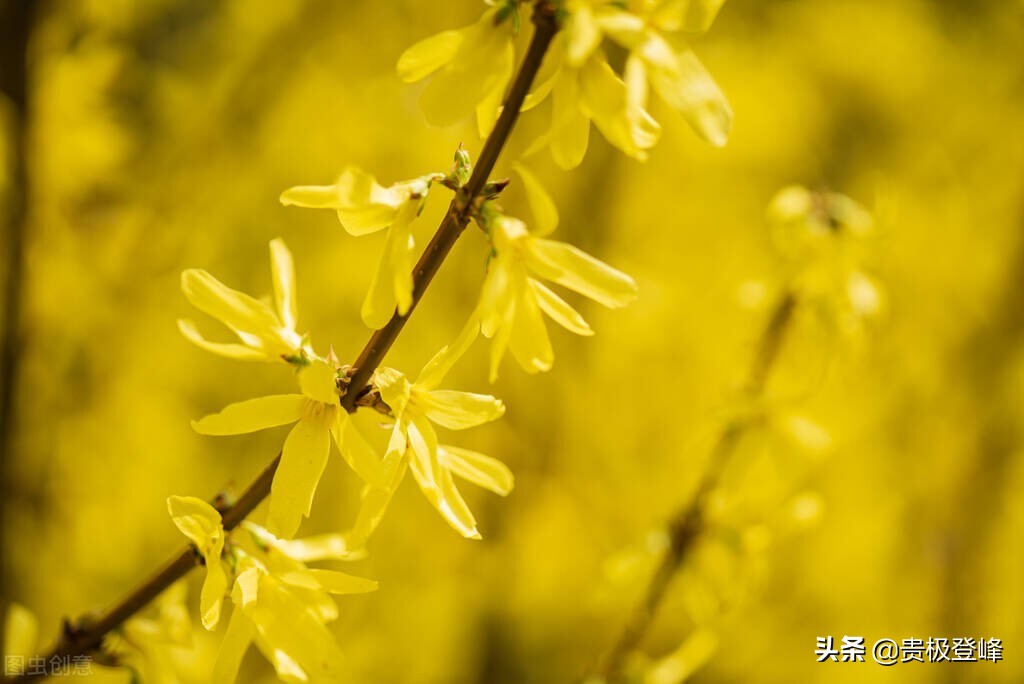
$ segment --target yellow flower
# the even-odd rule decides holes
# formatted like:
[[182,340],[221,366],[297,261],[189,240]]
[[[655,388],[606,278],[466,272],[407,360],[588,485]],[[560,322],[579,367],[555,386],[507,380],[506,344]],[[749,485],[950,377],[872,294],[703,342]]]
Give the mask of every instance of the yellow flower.
[[415,382],[411,382],[399,371],[382,367],[374,374],[374,385],[390,408],[395,419],[383,465],[387,475],[382,486],[368,485],[364,491],[362,508],[348,539],[350,548],[361,548],[381,518],[394,490],[403,478],[407,467],[411,470],[423,494],[453,528],[467,538],[480,539],[475,519],[455,485],[453,474],[503,496],[512,490],[514,479],[508,468],[497,460],[476,452],[439,444],[434,424],[453,430],[468,429],[499,418],[504,414],[504,403],[492,396],[437,388],[448,370],[472,342],[476,335],[464,332],[457,341],[436,354],[423,369]]
[[327,208],[335,210],[343,227],[350,235],[361,236],[387,228],[387,236],[383,253],[361,311],[363,320],[371,329],[383,327],[395,310],[404,315],[412,305],[412,280],[413,258],[415,245],[411,231],[411,223],[418,216],[432,183],[444,179],[444,174],[430,174],[384,187],[377,183],[374,177],[355,167],[348,167],[333,186],[297,186],[284,191],[279,198],[283,204],[311,208]]
[[185,681],[194,681],[190,675],[197,655],[193,647],[192,623],[185,602],[187,590],[185,581],[179,581],[168,588],[154,602],[156,615],[152,617],[134,617],[128,620],[115,632],[109,633],[103,640],[103,651],[106,656],[113,656],[113,665],[130,668],[137,680],[151,684],[178,684]]
[[218,413],[193,422],[193,428],[203,435],[231,435],[248,433],[276,426],[295,423],[285,441],[271,490],[268,523],[276,535],[289,538],[295,534],[304,516],[308,516],[315,492],[329,456],[331,437],[350,467],[367,482],[377,482],[380,476],[380,466],[378,458],[339,403],[335,368],[325,361],[315,360],[298,370],[301,394],[272,395],[231,404]]
[[[341,654],[325,624],[337,618],[339,609],[329,595],[361,593],[375,590],[378,583],[341,572],[306,567],[306,561],[344,558],[337,551],[340,538],[320,538],[308,544],[280,540],[265,529],[246,521],[232,537],[229,552],[235,576],[231,595],[234,608],[210,680],[227,684],[234,681],[245,652],[253,641],[274,667],[281,679],[288,682],[337,681],[341,675]],[[203,531],[197,546],[206,547],[225,537],[219,513],[205,501],[188,498],[189,515],[202,520]]]
[[420,104],[428,121],[434,126],[447,126],[459,122],[471,111],[475,111],[481,138],[487,135],[497,118],[505,89],[514,72],[514,22],[507,19],[507,14],[496,8],[486,11],[478,22],[462,29],[445,31],[414,44],[402,54],[397,64],[397,73],[404,82],[413,83],[434,74],[421,96]]
[[180,318],[177,325],[186,338],[202,348],[217,354],[235,359],[292,362],[311,353],[303,337],[296,332],[295,278],[292,256],[282,240],[274,239],[270,245],[276,311],[264,302],[228,287],[204,270],[190,269],[182,273],[181,288],[191,303],[202,311],[221,321],[239,337],[241,343],[219,343],[207,341],[199,332],[192,321]]
[[813,192],[801,186],[789,186],[780,191],[770,202],[767,213],[774,243],[779,253],[791,266],[794,272],[794,285],[805,302],[818,305],[823,313],[846,331],[856,331],[864,319],[879,313],[883,306],[884,298],[881,288],[862,266],[867,258],[866,242],[873,235],[874,224],[871,214],[862,206],[847,196],[831,192]]
[[[555,163],[567,169],[580,164],[587,150],[590,120],[613,145],[629,156],[643,160],[660,135],[660,126],[647,112],[648,82],[670,107],[680,111],[697,134],[718,147],[726,143],[733,115],[726,99],[693,51],[678,34],[706,31],[724,0],[640,0],[623,9],[622,3],[605,0],[569,0],[564,4],[565,16],[563,31],[555,40],[536,80],[537,84],[524,104],[524,109],[535,107],[550,94],[552,101],[552,118],[549,133],[531,147],[529,153],[548,143]],[[612,70],[600,45],[605,35],[629,51],[621,78]]]
[[168,510],[175,525],[190,540],[204,560],[206,570],[206,574],[201,593],[200,605],[201,619],[204,627],[209,630],[214,629],[219,621],[223,596],[228,586],[227,574],[222,563],[222,556],[225,540],[224,532],[221,526],[221,516],[211,505],[195,497],[170,496],[167,501]]
[[496,379],[500,362],[507,349],[528,374],[550,369],[554,355],[543,320],[542,312],[571,332],[587,336],[594,334],[592,329],[576,310],[540,280],[549,280],[581,294],[609,308],[619,308],[633,301],[637,295],[637,286],[632,278],[571,245],[543,238],[557,226],[557,214],[538,183],[527,174],[524,179],[531,206],[538,219],[536,232],[531,233],[522,221],[493,211],[487,221],[493,252],[474,318],[484,336],[492,339],[490,374],[492,382]]

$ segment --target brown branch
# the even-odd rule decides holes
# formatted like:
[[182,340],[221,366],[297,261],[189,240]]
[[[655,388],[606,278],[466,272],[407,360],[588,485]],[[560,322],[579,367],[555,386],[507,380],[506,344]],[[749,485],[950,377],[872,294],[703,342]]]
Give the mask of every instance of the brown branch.
[[[468,223],[495,164],[513,129],[523,102],[531,87],[546,52],[558,29],[554,6],[547,0],[537,0],[534,5],[533,19],[535,28],[527,53],[513,81],[496,124],[486,140],[469,181],[458,191],[438,229],[414,269],[413,304],[404,316],[394,315],[385,327],[375,332],[358,357],[348,390],[340,400],[345,409],[353,412],[357,400],[415,308],[433,277]],[[46,674],[25,674],[8,678],[7,681],[25,681],[49,677],[50,659],[87,655],[100,647],[106,634],[114,630],[198,564],[199,558],[191,546],[186,548],[120,602],[98,617],[85,616],[73,624],[67,621],[55,647],[46,656]],[[224,528],[230,531],[246,518],[268,495],[280,458],[279,454],[232,505],[223,509]]]
[[[726,464],[746,430],[748,422],[734,419],[724,427],[713,447],[709,462],[690,502],[678,510],[668,522],[669,546],[649,582],[643,596],[618,638],[599,663],[597,671],[603,680],[610,682],[620,679],[627,656],[634,651],[649,629],[673,579],[691,551],[704,526],[703,513],[707,497],[717,484]],[[755,399],[762,395],[769,375],[776,362],[794,313],[797,301],[791,289],[778,302],[762,334],[743,389],[744,396]]]

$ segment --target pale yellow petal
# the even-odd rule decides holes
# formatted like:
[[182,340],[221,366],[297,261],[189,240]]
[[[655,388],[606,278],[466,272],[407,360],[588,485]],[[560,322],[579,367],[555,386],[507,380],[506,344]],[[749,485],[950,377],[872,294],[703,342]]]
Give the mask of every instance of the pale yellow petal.
[[284,206],[296,206],[306,208],[320,208],[335,209],[339,208],[341,202],[337,185],[327,186],[297,186],[289,188],[281,193],[279,200]]
[[337,383],[337,371],[333,365],[321,360],[315,360],[300,368],[298,373],[300,388],[305,396],[322,403],[330,405],[338,404],[339,398]]
[[512,166],[522,180],[523,186],[533,218],[533,228],[531,232],[535,235],[541,236],[549,234],[556,229],[559,219],[557,208],[554,202],[538,179],[522,164],[517,163]]
[[570,11],[563,28],[566,36],[566,48],[568,61],[571,66],[577,67],[583,64],[590,56],[600,43],[602,35],[591,6],[589,2],[580,2]]
[[340,203],[336,207],[339,219],[346,231],[355,236],[365,235],[387,227],[394,221],[399,209],[408,198],[407,194],[394,187],[384,187],[378,184],[372,175],[353,165],[343,171],[336,185]]
[[219,557],[219,551],[216,560],[209,558],[206,563],[206,575],[201,589],[200,602],[201,620],[204,627],[208,630],[213,630],[219,622],[223,598],[228,588],[228,578]]
[[474,315],[467,323],[453,342],[439,350],[422,369],[415,384],[422,389],[431,389],[436,388],[453,366],[457,362],[473,343],[478,335],[480,327],[479,322]]
[[241,611],[236,609],[233,612],[217,655],[210,681],[220,684],[231,684],[235,681],[243,659],[255,635],[255,629],[252,623]]
[[287,328],[294,329],[297,321],[297,307],[295,297],[296,284],[293,257],[282,239],[278,238],[269,242],[276,307],[282,321]]
[[319,585],[323,590],[333,594],[356,594],[372,592],[378,589],[379,584],[375,581],[341,572],[319,569],[310,569],[309,573],[314,577]]
[[504,87],[507,73],[505,67],[512,44],[510,21],[496,26],[493,20],[494,12],[492,9],[475,25],[466,30],[465,36],[452,59],[434,75],[421,95],[420,104],[429,123],[436,126],[449,126],[459,121],[475,110],[476,106],[497,88]]
[[583,336],[590,336],[595,334],[589,325],[577,311],[555,293],[537,280],[530,278],[529,281],[541,310],[549,316],[557,323],[570,331]]
[[451,61],[455,56],[464,38],[465,29],[461,30],[448,30],[419,41],[404,51],[398,61],[396,68],[399,78],[408,83],[419,81]]
[[205,350],[221,356],[238,360],[257,361],[271,361],[280,360],[269,356],[263,352],[239,343],[217,343],[208,341],[201,335],[193,322],[186,319],[179,319],[177,323],[180,331],[184,337],[197,346]]
[[633,278],[569,244],[545,239],[531,239],[529,245],[527,262],[530,269],[538,275],[584,295],[608,307],[615,308],[625,306],[636,299],[639,290]]
[[581,93],[585,108],[605,138],[624,153],[639,160],[646,160],[646,151],[656,143],[660,134],[660,126],[643,110],[638,108],[631,98],[626,83],[617,76],[602,56],[594,55],[581,70]]
[[304,419],[299,421],[286,438],[282,451],[281,459],[272,483],[268,521],[268,527],[272,533],[279,537],[288,539],[294,536],[304,516],[309,515],[316,489],[327,462],[330,445],[330,435],[322,421]]
[[202,552],[223,537],[221,514],[210,504],[196,497],[186,496],[170,496],[167,500],[168,511],[176,527]]
[[261,340],[271,340],[279,337],[279,331],[282,326],[276,314],[267,304],[248,295],[228,287],[205,271],[197,269],[188,269],[182,273],[181,286],[184,293],[191,303],[202,311],[221,321],[232,329],[255,336]]
[[230,404],[216,414],[212,414],[192,423],[193,429],[201,434],[210,435],[229,435],[244,434],[294,422],[301,417],[306,398],[302,395],[272,395]]
[[460,477],[477,485],[502,496],[507,496],[514,487],[514,476],[510,469],[502,462],[484,454],[466,449],[445,445],[439,447],[439,460],[442,466],[447,468]]
[[650,66],[649,73],[653,87],[665,102],[682,114],[696,133],[713,145],[720,147],[726,144],[731,128],[733,115],[732,110],[723,93],[692,50],[685,46],[674,48],[658,36],[644,43],[641,54]]
[[355,551],[349,548],[343,535],[331,533],[292,540],[278,540],[277,545],[285,555],[294,560],[301,562],[307,562],[325,560],[358,560],[366,555],[360,551]]
[[347,412],[338,409],[335,413],[335,418],[331,426],[331,430],[336,446],[350,468],[367,484],[382,485],[384,476],[380,458],[374,449],[365,438]]
[[589,141],[590,121],[582,111],[577,77],[574,72],[560,78],[552,93],[552,122],[550,136],[550,148],[553,160],[561,169],[568,170],[574,168],[580,164],[585,156]]
[[517,285],[517,297],[514,322],[511,327],[509,338],[509,349],[519,365],[528,373],[545,372],[551,368],[554,360],[554,354],[541,312],[537,304],[535,296],[527,283],[527,279],[523,276],[521,285]]
[[422,416],[414,416],[406,425],[406,434],[411,452],[410,465],[421,487],[425,489],[436,489],[438,474],[440,467],[437,454],[438,444],[435,430],[428,420]]
[[493,396],[452,390],[432,390],[415,394],[417,405],[432,422],[450,429],[458,430],[471,428],[497,419],[505,413],[505,405]]
[[670,32],[681,31],[693,33],[703,33],[709,29],[719,11],[724,4],[725,0],[667,0],[659,5],[653,16],[653,21],[660,29]]

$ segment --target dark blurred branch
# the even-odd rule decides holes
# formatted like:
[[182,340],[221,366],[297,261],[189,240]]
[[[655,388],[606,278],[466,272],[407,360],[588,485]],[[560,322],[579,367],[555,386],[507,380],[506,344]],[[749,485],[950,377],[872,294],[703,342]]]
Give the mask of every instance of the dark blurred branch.
[[[690,502],[676,512],[668,522],[669,546],[649,582],[640,603],[634,610],[621,634],[599,663],[597,672],[605,681],[614,682],[621,677],[627,656],[634,651],[647,632],[673,579],[685,561],[704,527],[703,513],[707,497],[716,486],[728,461],[749,425],[746,420],[733,420],[725,426],[715,442],[708,464]],[[769,375],[775,364],[793,317],[797,302],[795,294],[790,290],[785,293],[777,304],[762,334],[743,389],[743,394],[751,400],[762,396]]]
[[[528,93],[546,52],[558,29],[554,6],[547,0],[536,0],[533,14],[535,29],[526,55],[513,81],[498,120],[486,141],[469,180],[458,192],[440,226],[414,269],[413,303],[405,316],[394,315],[385,327],[375,332],[358,357],[348,391],[341,399],[341,405],[351,412],[372,374],[393,344],[435,274],[468,223],[500,153],[511,135],[524,99]],[[99,617],[86,616],[74,624],[66,623],[55,647],[45,657],[48,668],[51,659],[92,653],[100,647],[104,637],[145,606],[197,564],[197,556],[190,547],[183,550],[160,570],[121,601]],[[231,507],[223,509],[224,528],[230,531],[249,515],[268,495],[280,458],[279,454]],[[23,681],[49,676],[25,674],[8,680]]]
[[[8,167],[8,185],[0,198],[0,218],[4,233],[4,263],[1,267],[6,276],[3,292],[2,335],[0,342],[0,478],[6,491],[10,481],[8,474],[13,448],[13,422],[21,341],[21,312],[26,226],[29,190],[26,156],[29,109],[27,85],[27,47],[33,21],[32,3],[15,0],[0,1],[0,93],[9,102],[11,115],[7,131],[0,131],[0,135],[6,135],[10,141],[10,158],[0,160],[0,165]],[[0,573],[0,595],[6,585],[6,567]],[[5,502],[10,500],[5,490],[3,497]],[[0,534],[2,534],[2,516],[0,516]]]

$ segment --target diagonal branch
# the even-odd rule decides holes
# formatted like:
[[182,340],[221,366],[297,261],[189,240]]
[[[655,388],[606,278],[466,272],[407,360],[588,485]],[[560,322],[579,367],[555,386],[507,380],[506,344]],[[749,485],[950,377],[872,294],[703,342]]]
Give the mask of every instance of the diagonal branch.
[[[404,316],[395,314],[385,327],[373,333],[354,365],[355,370],[349,383],[349,390],[340,400],[343,407],[353,412],[359,396],[365,392],[368,381],[393,344],[443,262],[469,222],[499,155],[510,137],[523,102],[531,87],[545,54],[558,30],[554,5],[548,0],[536,0],[533,13],[535,28],[525,57],[513,81],[496,124],[487,138],[469,181],[458,191],[439,227],[415,267],[412,306]],[[97,617],[85,616],[74,623],[66,621],[56,644],[45,656],[47,671],[6,678],[11,682],[41,679],[48,676],[51,659],[58,663],[64,658],[90,654],[101,646],[104,637],[141,609],[201,561],[192,547],[187,547],[118,603]],[[280,460],[280,453],[230,507],[223,508],[223,525],[229,531],[237,526],[269,495],[272,481]]]
[[[726,464],[746,430],[747,422],[735,420],[725,426],[714,444],[708,465],[690,502],[675,513],[668,523],[669,546],[649,582],[642,597],[617,640],[605,654],[598,667],[599,676],[608,683],[620,680],[627,655],[634,651],[647,632],[672,581],[699,537],[704,525],[703,518],[704,506],[708,495],[716,486]],[[762,334],[743,389],[745,396],[753,399],[762,396],[769,375],[776,362],[794,313],[797,302],[795,294],[790,290],[779,300]]]

